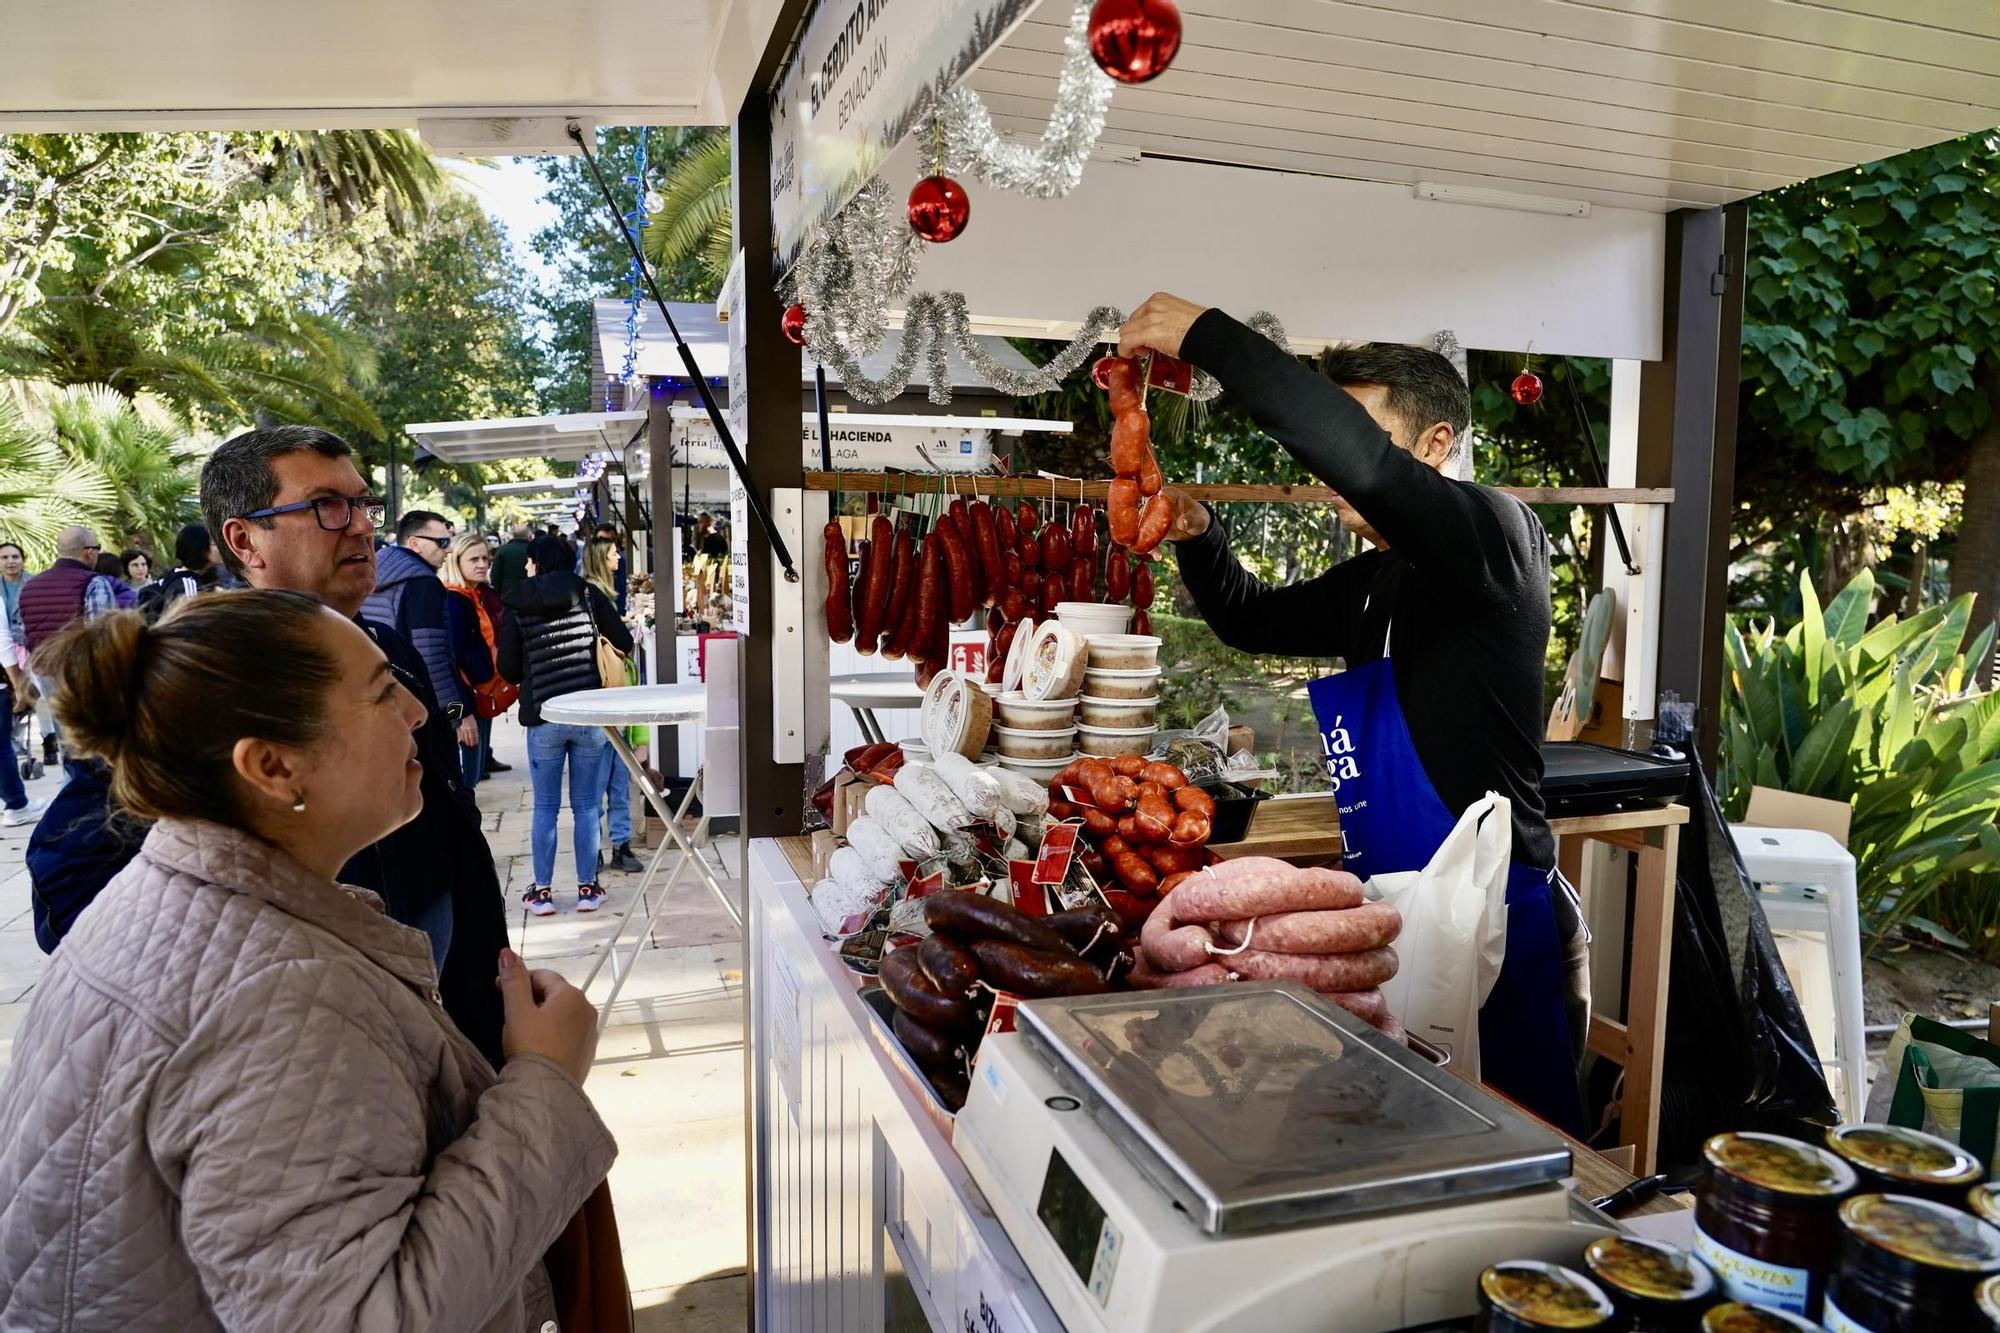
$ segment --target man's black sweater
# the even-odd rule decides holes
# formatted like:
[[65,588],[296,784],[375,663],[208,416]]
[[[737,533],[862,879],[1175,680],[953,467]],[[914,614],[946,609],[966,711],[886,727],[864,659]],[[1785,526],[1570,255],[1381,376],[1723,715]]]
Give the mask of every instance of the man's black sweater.
[[1351,505],[1389,545],[1340,563],[1316,578],[1279,588],[1261,583],[1231,553],[1222,523],[1177,547],[1180,574],[1204,617],[1227,645],[1246,652],[1341,658],[1351,667],[1380,659],[1387,634],[1397,690],[1415,750],[1441,800],[1456,815],[1492,789],[1512,801],[1515,861],[1541,868],[1553,866],[1553,845],[1540,792],[1544,656],[1551,627],[1550,578],[1544,530],[1528,507],[1498,491],[1445,477],[1400,448],[1352,396],[1264,337],[1216,309],[1198,317],[1183,342],[1181,356],[1212,374],[1260,426]]

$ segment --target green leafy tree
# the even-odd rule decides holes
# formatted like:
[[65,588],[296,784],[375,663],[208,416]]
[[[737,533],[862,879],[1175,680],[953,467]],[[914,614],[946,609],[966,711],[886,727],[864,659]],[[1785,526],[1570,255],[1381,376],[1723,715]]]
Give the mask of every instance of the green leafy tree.
[[106,386],[15,385],[0,397],[0,533],[21,542],[32,565],[45,564],[53,555],[55,537],[64,527],[80,523],[95,527],[109,546],[137,536],[150,539],[157,549],[169,544],[174,529],[195,515],[198,465],[207,450],[166,407],[153,400],[134,401]]
[[[1988,131],[1792,186],[1754,201],[1750,215],[1737,485],[1759,525],[1740,539],[1745,550],[1807,532],[1827,538],[1827,522],[1858,514],[1896,483],[1963,480],[1963,515],[1951,553],[1951,591],[1977,594],[1969,629],[1992,623],[2000,599],[2000,247],[2000,138]],[[1817,551],[1835,573],[1866,560],[1864,551]]]
[[[381,424],[363,448],[370,462],[384,463],[392,446],[407,460],[411,449],[403,428],[414,422],[534,415],[538,410],[537,381],[543,377],[546,354],[529,327],[530,283],[510,252],[503,227],[463,195],[439,203],[424,226],[410,237],[384,245],[377,262],[352,280],[336,309],[340,323],[362,341],[378,370],[365,394]],[[476,507],[481,470],[451,468],[428,477],[458,509]]]
[[726,277],[732,259],[731,146],[727,130],[697,127],[677,132],[670,145],[671,162],[660,191],[660,205],[641,234],[642,248],[657,271],[672,274],[684,288],[696,273],[711,297]]
[[[552,156],[536,160],[547,185],[546,198],[557,209],[557,220],[537,230],[529,243],[554,273],[553,285],[536,299],[536,313],[548,329],[549,362],[541,395],[550,412],[602,410],[590,395],[591,342],[595,337],[594,300],[625,297],[629,293],[630,254],[581,156]],[[598,130],[595,151],[621,212],[634,208],[640,188],[624,178],[633,174],[640,133],[648,132],[649,183],[673,177],[682,156],[706,143],[714,131],[609,127]],[[713,300],[720,284],[705,271],[698,251],[656,269],[656,279],[667,300]],[[662,222],[671,216],[662,208]]]

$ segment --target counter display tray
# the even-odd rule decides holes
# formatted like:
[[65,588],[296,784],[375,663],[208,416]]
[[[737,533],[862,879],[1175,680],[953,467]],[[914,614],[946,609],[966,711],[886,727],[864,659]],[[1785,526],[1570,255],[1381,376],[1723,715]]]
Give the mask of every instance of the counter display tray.
[[1635,805],[1657,805],[1676,799],[1685,791],[1689,768],[1686,760],[1622,750],[1589,742],[1544,742],[1541,747],[1544,771],[1541,787],[1549,818],[1602,813]]

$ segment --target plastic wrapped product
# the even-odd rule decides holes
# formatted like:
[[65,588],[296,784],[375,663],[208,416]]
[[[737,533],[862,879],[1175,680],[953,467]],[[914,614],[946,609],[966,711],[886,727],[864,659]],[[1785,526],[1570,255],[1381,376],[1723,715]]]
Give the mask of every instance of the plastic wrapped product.
[[974,816],[992,822],[1003,808],[1000,784],[994,773],[955,753],[946,753],[937,756],[932,765],[957,797]]
[[949,832],[960,829],[973,822],[973,815],[933,767],[925,764],[906,764],[897,777],[897,790],[921,815],[940,831]]
[[940,846],[938,832],[895,787],[877,786],[868,792],[864,802],[865,813],[883,828],[910,859],[921,860],[935,854]]
[[848,844],[861,855],[877,878],[892,883],[901,876],[899,863],[904,854],[902,847],[874,818],[865,815],[849,823],[846,835]]

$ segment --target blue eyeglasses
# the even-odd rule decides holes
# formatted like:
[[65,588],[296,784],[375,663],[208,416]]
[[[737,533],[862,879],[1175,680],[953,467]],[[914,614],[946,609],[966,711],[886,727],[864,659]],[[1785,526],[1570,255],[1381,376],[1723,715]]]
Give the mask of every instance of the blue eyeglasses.
[[239,515],[244,520],[260,520],[309,509],[313,511],[319,527],[330,532],[344,531],[352,524],[354,509],[361,509],[372,527],[380,528],[386,520],[386,502],[373,496],[352,497],[330,496],[262,509]]

